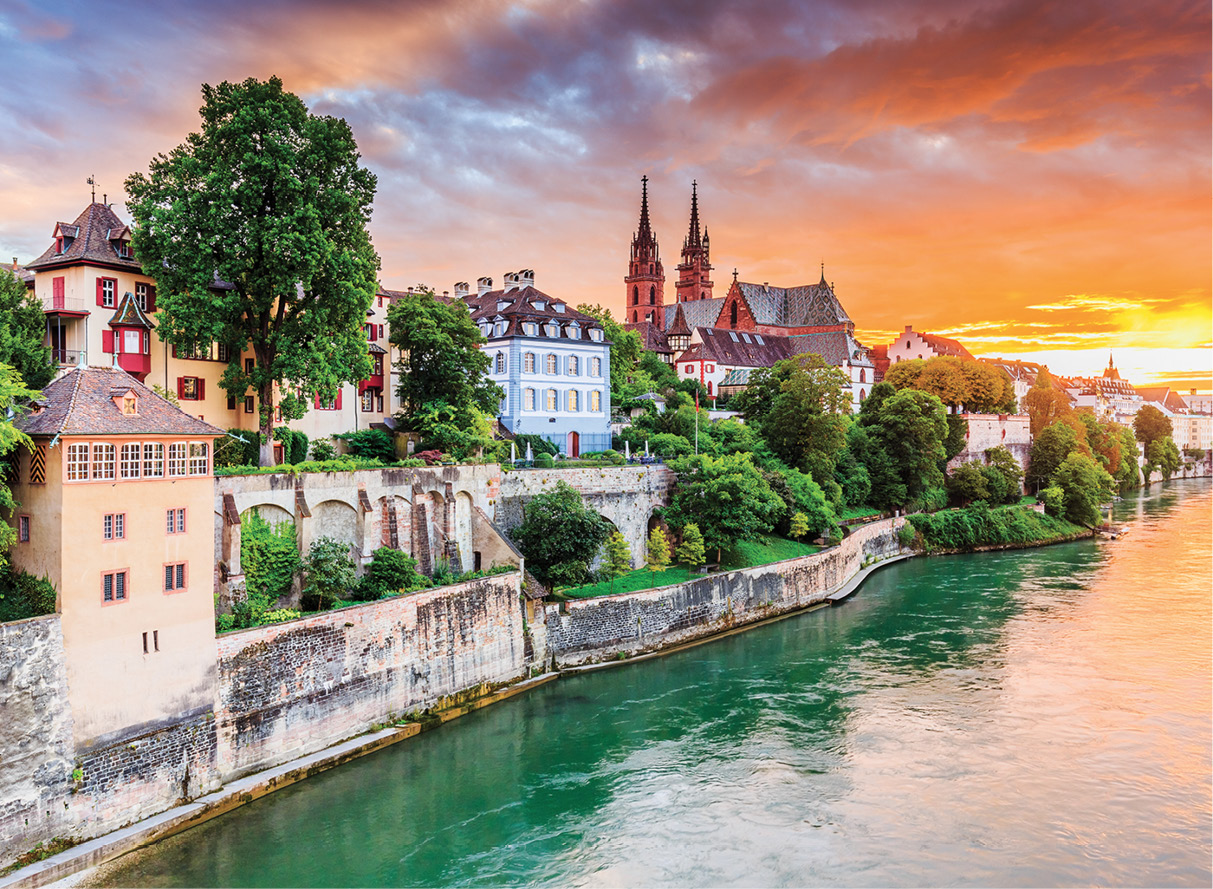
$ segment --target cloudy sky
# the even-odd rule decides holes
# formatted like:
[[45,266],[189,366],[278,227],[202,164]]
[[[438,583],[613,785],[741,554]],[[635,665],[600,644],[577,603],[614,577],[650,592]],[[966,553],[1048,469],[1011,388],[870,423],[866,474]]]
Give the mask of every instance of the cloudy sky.
[[1134,380],[1209,387],[1211,361],[1210,10],[1207,0],[897,0],[768,0],[764,2],[621,0],[342,2],[232,2],[185,3],[0,0],[0,52],[7,86],[0,94],[0,256],[30,260],[47,247],[55,220],[72,220],[88,202],[88,175],[121,207],[123,179],[199,127],[200,84],[277,75],[316,112],[346,118],[380,184],[371,228],[388,288],[424,283],[442,291],[457,281],[533,267],[539,288],[573,303],[598,302],[621,314],[628,249],[646,173],[671,298],[693,180],[699,181],[703,220],[710,230],[718,296],[737,269],[742,280],[786,286],[817,281],[821,263],[868,345],[887,341],[906,324],[959,338],[976,354],[1042,357],[1060,372],[1100,371],[1110,351]]

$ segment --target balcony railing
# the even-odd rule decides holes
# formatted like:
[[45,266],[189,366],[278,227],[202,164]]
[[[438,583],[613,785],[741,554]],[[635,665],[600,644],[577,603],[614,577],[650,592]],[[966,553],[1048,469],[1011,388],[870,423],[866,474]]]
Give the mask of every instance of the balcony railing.
[[61,365],[74,365],[87,363],[87,352],[83,350],[52,349],[52,359]]
[[89,312],[85,299],[76,297],[58,296],[44,297],[42,301],[44,312],[48,313],[62,311],[70,312],[85,313]]

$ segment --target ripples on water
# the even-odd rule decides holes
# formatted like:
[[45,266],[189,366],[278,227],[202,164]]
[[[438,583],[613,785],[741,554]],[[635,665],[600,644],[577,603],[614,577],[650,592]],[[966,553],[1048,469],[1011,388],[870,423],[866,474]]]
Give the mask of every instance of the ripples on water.
[[103,877],[113,885],[520,885],[653,886],[1210,885],[1210,516],[1213,498],[1208,482],[1180,482],[1117,507],[1132,532],[1118,541],[1074,543],[1027,551],[910,560],[876,573],[845,607],[814,612],[665,658],[561,681],[263,799],[125,860]]

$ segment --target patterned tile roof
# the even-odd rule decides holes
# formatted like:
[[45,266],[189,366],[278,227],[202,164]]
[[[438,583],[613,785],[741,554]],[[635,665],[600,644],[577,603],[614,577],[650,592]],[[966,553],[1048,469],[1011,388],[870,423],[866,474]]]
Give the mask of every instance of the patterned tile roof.
[[815,353],[821,355],[826,362],[835,366],[841,366],[845,363],[861,367],[874,367],[873,362],[867,357],[865,348],[854,339],[847,330],[796,335],[790,338],[796,342],[796,353]]
[[683,310],[688,328],[687,334],[693,329],[700,327],[715,327],[717,323],[725,301],[724,297],[710,299],[681,302],[665,306],[665,329],[670,332],[679,307]]
[[[224,431],[186,413],[119,368],[95,367],[77,367],[44,388],[42,401],[36,405],[36,411],[19,419],[15,425],[29,435],[125,435],[170,434],[208,438],[223,435]],[[138,400],[138,415],[125,416],[112,399],[132,389]]]
[[56,251],[56,245],[52,244],[42,255],[26,266],[31,269],[46,268],[78,262],[91,261],[126,267],[138,273],[143,272],[140,264],[133,258],[120,256],[117,249],[118,237],[124,237],[129,230],[107,204],[92,202],[80,215],[73,224],[57,222],[57,231],[72,239],[61,254]]
[[780,360],[791,357],[798,353],[792,338],[715,328],[701,328],[696,331],[701,343],[692,343],[684,355],[684,359],[694,351],[697,345],[701,346],[693,357],[701,357],[727,367],[770,367]]
[[149,330],[154,329],[156,325],[149,319],[134,297],[131,292],[127,291],[119,302],[114,314],[108,322],[109,327],[126,326],[134,326]]
[[669,326],[667,336],[684,336],[688,337],[692,334],[689,326],[688,326],[685,313],[682,308],[682,304],[678,304],[675,309],[672,322]]
[[740,291],[757,323],[766,325],[792,327],[829,326],[850,324],[851,320],[824,278],[817,284],[783,288],[737,281]]

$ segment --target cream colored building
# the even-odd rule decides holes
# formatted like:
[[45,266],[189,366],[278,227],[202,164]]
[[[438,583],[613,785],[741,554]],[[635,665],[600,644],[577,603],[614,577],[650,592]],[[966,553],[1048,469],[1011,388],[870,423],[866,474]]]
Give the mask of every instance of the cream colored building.
[[20,505],[11,519],[19,538],[9,554],[13,565],[29,574],[47,577],[57,590],[66,659],[68,687],[77,746],[94,744],[131,727],[205,711],[214,704],[214,499],[212,458],[214,439],[223,432],[173,406],[120,368],[76,367],[47,386],[37,410],[17,422],[36,444],[33,452],[22,450],[12,493]]

